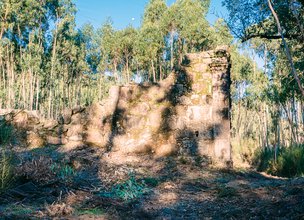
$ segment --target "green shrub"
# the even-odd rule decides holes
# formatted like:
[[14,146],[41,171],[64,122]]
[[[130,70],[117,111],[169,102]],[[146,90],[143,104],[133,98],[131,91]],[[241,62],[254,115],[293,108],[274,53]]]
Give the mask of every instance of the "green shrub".
[[64,165],[56,163],[53,163],[50,168],[53,173],[60,179],[65,181],[69,181],[70,180],[74,178],[72,177],[75,177],[77,173],[76,172],[72,167],[68,165]]
[[218,197],[221,198],[228,197],[232,197],[237,196],[237,190],[231,187],[227,187],[223,186],[219,188],[218,189]]
[[112,191],[115,195],[115,196],[124,200],[131,200],[136,199],[140,197],[145,193],[149,191],[147,186],[144,180],[140,181],[136,180],[136,178],[132,175],[130,175],[130,178],[124,182],[119,184],[115,185]]
[[103,212],[105,211],[99,208],[93,208],[91,209],[82,209],[76,210],[75,214],[79,216],[83,215],[87,215],[98,216],[104,215],[105,212]]
[[7,124],[4,122],[0,121],[0,145],[4,145],[10,142],[12,135],[12,130],[13,132],[12,126]]
[[275,162],[274,155],[274,149],[266,149],[262,150],[256,154],[256,158],[255,160],[257,167],[259,171],[265,171],[270,174],[280,176],[287,177],[304,176],[304,145],[296,146],[292,147],[277,149],[277,159]]
[[133,174],[129,174],[129,179],[121,183],[114,185],[110,191],[111,192],[100,192],[99,194],[104,197],[115,198],[119,198],[124,200],[127,201],[133,200],[139,198],[146,193],[150,191],[150,190],[149,186],[158,184],[158,182],[156,179],[152,178],[136,179],[134,175]]
[[151,187],[155,187],[159,184],[159,180],[155,178],[151,177],[145,177],[147,178],[143,178],[142,180],[147,186]]
[[251,164],[255,156],[255,151],[257,150],[257,146],[256,141],[250,138],[244,139],[243,139],[239,142],[235,137],[231,142],[233,153],[233,161],[241,163],[245,163],[244,162]]
[[13,170],[12,159],[12,155],[8,150],[4,149],[0,149],[0,192],[1,192],[8,188],[12,182],[13,178]]
[[256,167],[258,171],[266,171],[269,167],[274,159],[274,153],[273,149],[267,148],[263,148],[265,149],[260,149],[255,152],[254,157],[252,161],[252,164]]
[[5,208],[4,210],[5,214],[9,214],[10,218],[8,219],[21,219],[22,216],[22,219],[25,219],[24,216],[30,215],[34,213],[34,210],[30,207],[25,207],[21,205],[10,205],[10,206]]

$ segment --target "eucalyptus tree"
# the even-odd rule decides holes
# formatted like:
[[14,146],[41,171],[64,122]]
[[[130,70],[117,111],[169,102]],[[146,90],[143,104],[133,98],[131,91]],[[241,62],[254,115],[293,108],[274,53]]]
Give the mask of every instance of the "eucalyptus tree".
[[180,65],[181,62],[185,53],[190,52],[195,52],[210,49],[211,43],[212,42],[211,33],[212,31],[210,26],[206,19],[206,15],[208,11],[209,1],[193,0],[178,0],[171,6],[167,10],[164,15],[163,21],[163,25],[168,35],[167,40],[169,46],[170,62],[170,66],[172,70],[175,61],[177,60],[177,64]]
[[213,42],[211,44],[211,45],[218,46],[225,45],[229,45],[229,46],[233,44],[233,41],[234,39],[230,32],[230,30],[226,22],[221,18],[220,18],[216,20],[214,25],[211,30],[211,32],[208,39]]
[[[304,54],[303,34],[304,10],[303,3],[295,0],[291,1],[286,1],[278,0],[273,2],[262,0],[246,1],[230,0],[224,2],[229,12],[229,24],[236,36],[237,36],[244,41],[255,38],[274,40],[282,39],[282,51],[286,54],[287,60],[290,66],[290,70],[297,85],[298,92],[304,96],[303,83],[303,77],[299,77],[304,70],[304,67],[302,59],[298,59]],[[295,51],[291,51],[292,46],[297,49]]]
[[131,73],[133,61],[133,59],[135,51],[134,46],[135,48],[135,43],[136,39],[138,36],[138,31],[134,28],[132,26],[128,26],[128,27],[119,32],[119,39],[120,47],[122,55],[122,63],[124,67],[125,77],[127,82],[129,83],[131,78]]
[[[33,109],[34,105],[34,91],[36,86],[37,96],[39,96],[40,79],[44,68],[41,64],[46,49],[46,41],[45,36],[49,26],[49,20],[53,15],[52,5],[54,1],[24,1],[7,1],[5,0],[0,2],[0,13],[1,21],[0,40],[1,50],[0,67],[2,72],[1,77],[2,85],[2,89],[7,91],[6,106],[15,108],[19,106],[26,108]],[[38,107],[36,99],[36,110]],[[25,82],[28,78],[29,83]]]
[[120,45],[119,31],[118,31],[113,28],[112,22],[109,18],[102,26],[98,31],[99,31],[101,51],[105,60],[105,69],[108,70],[113,73],[115,80],[117,83],[121,80],[121,76],[119,74],[119,66],[121,62],[122,58],[121,50]]
[[177,23],[179,38],[179,42],[182,53],[183,51],[188,52],[194,52],[209,49],[208,45],[210,30],[210,26],[205,17],[208,10],[200,0],[179,0],[176,2],[177,6],[177,15],[178,25]]
[[90,68],[90,72],[95,73],[99,72],[98,71],[98,66],[101,61],[101,52],[99,49],[99,41],[98,36],[92,24],[88,23],[85,23],[78,31],[78,33],[85,45],[86,57],[86,61],[88,64]]
[[157,82],[157,62],[159,65],[159,72],[162,69],[160,60],[164,51],[165,44],[164,39],[166,34],[166,30],[162,27],[162,20],[164,15],[167,8],[166,2],[163,0],[150,0],[148,4],[145,9],[143,17],[142,25],[140,29],[140,33],[142,40],[142,45],[145,49],[145,56],[149,57],[150,66],[150,70],[152,71],[153,82]]
[[[242,101],[240,106],[236,112],[236,116],[243,117],[241,112],[250,111],[242,122],[235,122],[234,126],[250,128],[253,139],[259,141],[261,147],[273,147],[276,161],[278,149],[303,143],[304,126],[303,95],[303,85],[304,81],[303,74],[304,70],[303,59],[304,54],[303,33],[303,23],[304,13],[303,2],[297,1],[284,1],[278,0],[274,1],[264,0],[244,1],[230,0],[222,2],[227,6],[229,14],[228,24],[234,35],[251,47],[264,61],[264,67],[262,71],[263,74],[259,77],[254,74],[257,70],[254,69],[250,75],[254,86],[246,88],[248,93]],[[248,120],[253,116],[250,115],[255,115],[253,120],[255,129],[247,125]],[[245,138],[242,135],[240,139]]]

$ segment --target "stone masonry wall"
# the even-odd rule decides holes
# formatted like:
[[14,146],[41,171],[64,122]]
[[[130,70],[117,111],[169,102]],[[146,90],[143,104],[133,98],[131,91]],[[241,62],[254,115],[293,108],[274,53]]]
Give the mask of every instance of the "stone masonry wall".
[[186,72],[192,77],[193,81],[191,98],[191,102],[187,106],[187,115],[193,115],[189,117],[188,127],[195,129],[198,134],[197,138],[199,153],[202,154],[206,154],[222,161],[231,161],[230,130],[230,72],[229,55],[225,49],[217,49],[219,50],[196,54],[188,54],[188,60],[190,60],[190,65],[186,68]]
[[109,92],[109,98],[101,103],[96,103],[87,108],[77,107],[71,110],[66,109],[57,120],[43,120],[33,113],[20,110],[15,110],[3,113],[0,120],[12,124],[21,135],[17,136],[24,139],[28,147],[40,147],[46,145],[62,145],[63,150],[71,150],[78,147],[91,146],[100,147],[112,152],[118,152],[126,154],[152,154],[158,157],[180,154],[192,156],[208,156],[214,159],[225,163],[231,161],[230,134],[230,73],[229,54],[226,48],[218,48],[217,50],[187,55],[181,68],[173,73],[166,79],[156,84],[134,84],[126,86],[113,86]]

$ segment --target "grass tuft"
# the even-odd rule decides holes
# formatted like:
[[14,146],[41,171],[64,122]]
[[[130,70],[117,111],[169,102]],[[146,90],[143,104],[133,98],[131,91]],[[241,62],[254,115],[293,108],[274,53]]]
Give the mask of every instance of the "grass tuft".
[[76,211],[75,210],[75,214],[78,216],[85,215],[97,216],[100,216],[105,214],[104,210],[101,209],[96,207],[97,208],[87,209],[80,209]]
[[136,179],[134,175],[133,174],[129,174],[129,179],[121,183],[119,183],[113,186],[110,192],[101,192],[100,195],[103,196],[111,198],[117,198],[121,199],[125,201],[131,201],[139,198],[145,194],[146,193],[150,191],[149,185],[150,186],[154,185],[153,186],[158,184],[158,182],[156,179],[152,178],[146,179],[148,178],[142,179]]
[[0,193],[8,188],[9,188],[12,183],[13,179],[13,170],[12,159],[12,155],[8,150],[4,149],[0,149]]
[[112,190],[117,197],[122,199],[126,201],[132,200],[136,199],[140,197],[145,193],[149,191],[145,181],[139,181],[131,174],[129,179],[122,183],[116,185]]
[[218,196],[219,198],[232,197],[237,196],[237,190],[231,187],[223,187],[225,186],[221,187],[218,190]]

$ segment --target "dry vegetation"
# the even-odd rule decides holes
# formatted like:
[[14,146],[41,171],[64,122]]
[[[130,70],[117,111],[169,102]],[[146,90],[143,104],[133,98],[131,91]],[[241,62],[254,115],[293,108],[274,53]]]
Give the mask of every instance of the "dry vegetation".
[[229,219],[246,219],[251,218],[258,219],[265,218],[300,219],[303,215],[303,197],[304,193],[302,187],[304,182],[303,178],[289,179],[274,177],[248,170],[238,170],[216,169],[212,164],[207,166],[206,158],[180,156],[163,159],[156,159],[150,156],[121,155],[114,152],[109,153],[96,148],[85,147],[66,153],[59,153],[60,147],[47,147],[37,150],[28,150],[15,148],[14,153],[19,160],[14,166],[15,180],[5,192],[0,195],[0,218],[9,219],[51,219],[55,218],[66,219],[166,219],[200,219],[204,218]]

